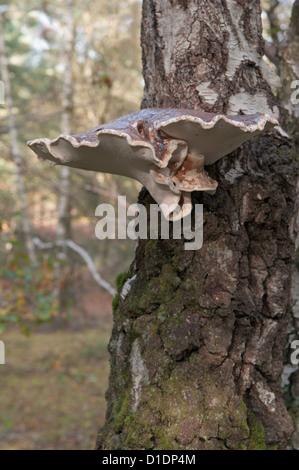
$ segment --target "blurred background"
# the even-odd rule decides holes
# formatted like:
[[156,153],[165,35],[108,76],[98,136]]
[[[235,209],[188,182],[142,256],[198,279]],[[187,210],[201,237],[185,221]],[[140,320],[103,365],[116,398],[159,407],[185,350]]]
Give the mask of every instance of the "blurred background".
[[[0,338],[5,343],[6,365],[0,367],[0,449],[93,449],[98,428],[103,424],[105,415],[105,392],[108,383],[109,363],[107,349],[112,323],[112,302],[116,287],[116,276],[127,271],[134,255],[135,243],[130,240],[98,240],[95,236],[95,208],[102,203],[111,203],[117,209],[117,194],[126,195],[128,204],[136,202],[141,185],[127,178],[51,166],[40,162],[28,148],[25,142],[41,137],[54,138],[62,133],[76,134],[139,109],[143,90],[140,43],[141,0],[13,0],[0,2],[0,80],[4,82],[5,98],[0,105]],[[289,20],[292,1],[262,1],[265,38],[271,43],[281,41]],[[60,243],[71,239],[68,245]]]

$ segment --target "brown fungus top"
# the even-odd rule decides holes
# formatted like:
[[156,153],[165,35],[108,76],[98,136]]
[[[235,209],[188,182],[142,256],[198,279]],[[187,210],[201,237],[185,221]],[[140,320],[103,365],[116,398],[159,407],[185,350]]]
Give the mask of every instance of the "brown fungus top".
[[[159,204],[178,204],[187,206],[179,212],[176,219],[185,215],[191,210],[190,191],[207,191],[213,194],[218,184],[210,178],[204,169],[204,165],[209,165],[231,152],[252,137],[279,124],[274,119],[264,114],[228,116],[184,109],[163,109],[153,108],[138,111],[77,135],[62,135],[53,140],[39,139],[27,143],[40,159],[56,164],[94,171],[123,175],[136,179],[144,185]],[[168,215],[166,208],[163,212]]]

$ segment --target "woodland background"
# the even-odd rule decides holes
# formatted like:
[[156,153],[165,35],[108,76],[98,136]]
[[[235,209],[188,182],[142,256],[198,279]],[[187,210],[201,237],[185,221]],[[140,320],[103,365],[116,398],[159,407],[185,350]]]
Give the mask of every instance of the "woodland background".
[[[0,338],[6,345],[6,365],[0,367],[0,449],[93,449],[98,426],[104,422],[105,406],[104,394],[107,387],[109,370],[107,345],[111,330],[113,293],[117,288],[116,276],[128,270],[136,245],[130,240],[97,240],[94,232],[97,219],[94,215],[96,205],[106,202],[113,204],[117,213],[117,194],[126,195],[128,203],[135,203],[141,186],[128,178],[58,168],[39,162],[26,145],[26,141],[41,137],[53,138],[62,133],[78,133],[138,109],[142,98],[143,87],[140,44],[141,0],[105,0],[91,1],[69,0],[14,0],[0,2],[0,77],[5,83],[5,104],[0,106]],[[292,1],[262,1],[264,27],[268,48],[282,41],[289,22]],[[58,245],[62,240],[73,240],[76,250]],[[99,272],[96,281],[90,272],[91,265]],[[103,279],[107,288],[100,287]]]

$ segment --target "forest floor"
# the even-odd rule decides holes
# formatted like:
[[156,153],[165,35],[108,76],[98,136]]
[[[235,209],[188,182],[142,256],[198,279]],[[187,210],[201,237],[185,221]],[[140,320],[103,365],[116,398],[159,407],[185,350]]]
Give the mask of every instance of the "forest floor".
[[[109,362],[107,349],[112,323],[110,300],[104,295],[102,312],[98,311],[97,322],[84,327],[81,321],[72,323],[62,329],[44,328],[34,329],[29,337],[25,336],[16,328],[6,330],[0,337],[5,344],[6,364],[0,367],[0,450],[86,450],[94,448],[98,429],[103,425],[106,411],[105,392],[108,386]],[[92,299],[94,307],[99,304],[96,299]]]

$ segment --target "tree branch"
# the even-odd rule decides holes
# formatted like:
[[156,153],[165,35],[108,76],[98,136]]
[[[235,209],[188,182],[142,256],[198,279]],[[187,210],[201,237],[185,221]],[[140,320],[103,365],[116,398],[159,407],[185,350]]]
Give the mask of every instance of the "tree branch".
[[87,251],[77,244],[72,240],[68,240],[58,241],[54,243],[50,242],[45,243],[37,237],[34,237],[33,242],[39,249],[44,250],[52,249],[54,247],[66,247],[77,253],[85,262],[92,276],[98,285],[110,293],[113,298],[116,294],[116,290],[112,287],[110,283],[104,279],[102,277],[98,272],[92,259]]

